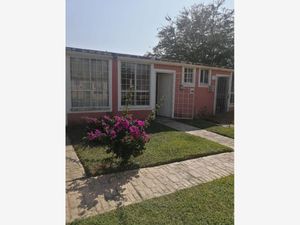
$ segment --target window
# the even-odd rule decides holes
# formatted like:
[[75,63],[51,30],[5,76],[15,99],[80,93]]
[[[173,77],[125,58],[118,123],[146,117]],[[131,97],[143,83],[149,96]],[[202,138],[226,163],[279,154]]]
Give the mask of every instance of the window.
[[136,105],[141,106],[150,106],[150,73],[151,69],[149,64],[141,64],[126,62],[122,62],[121,65],[121,105],[127,105],[125,104],[136,106]]
[[183,83],[188,84],[193,84],[193,77],[194,69],[192,68],[184,68],[184,70]]
[[209,85],[209,70],[205,69],[202,69],[200,75],[200,86],[205,86]]
[[89,110],[104,108],[109,108],[109,70],[108,61],[104,60],[84,58],[80,58],[70,57],[71,97],[71,102],[72,110],[76,111]]
[[232,74],[231,84],[230,97],[230,104],[234,104],[234,74]]

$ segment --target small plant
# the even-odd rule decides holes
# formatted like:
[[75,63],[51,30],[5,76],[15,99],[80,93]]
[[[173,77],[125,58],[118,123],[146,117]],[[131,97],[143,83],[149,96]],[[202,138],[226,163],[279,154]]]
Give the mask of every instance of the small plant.
[[111,117],[107,116],[103,116],[101,119],[91,118],[87,118],[88,126],[88,130],[86,138],[87,142],[96,145],[101,144],[107,146],[107,153],[113,153],[116,158],[121,158],[123,162],[127,162],[131,156],[135,157],[143,153],[143,151],[145,148],[145,144],[149,141],[150,137],[145,131],[146,126],[145,121],[133,119],[131,115],[115,116]]

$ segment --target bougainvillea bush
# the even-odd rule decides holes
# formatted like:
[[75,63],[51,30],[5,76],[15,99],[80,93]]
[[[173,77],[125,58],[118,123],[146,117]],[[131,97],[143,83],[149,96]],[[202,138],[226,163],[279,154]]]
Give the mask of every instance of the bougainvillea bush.
[[106,115],[99,119],[95,118],[86,118],[88,124],[88,128],[87,135],[85,138],[88,143],[95,145],[101,144],[107,146],[107,152],[114,154],[116,158],[121,158],[124,162],[128,161],[131,156],[135,157],[143,153],[144,148],[145,150],[145,145],[150,139],[148,135],[145,130],[147,123],[147,121],[138,120],[133,118],[131,115],[116,116],[111,117]]

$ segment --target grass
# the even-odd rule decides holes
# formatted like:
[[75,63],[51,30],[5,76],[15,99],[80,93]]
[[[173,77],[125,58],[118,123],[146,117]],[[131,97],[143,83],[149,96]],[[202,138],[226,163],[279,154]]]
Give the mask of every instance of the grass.
[[130,225],[189,225],[204,224],[225,225],[234,224],[234,178],[233,175],[183,190],[161,197],[152,199],[139,203],[131,205],[125,207],[121,207],[116,210],[85,219],[75,221],[70,225],[115,225],[119,224]]
[[146,149],[143,154],[135,158],[131,158],[129,164],[125,165],[120,165],[120,161],[112,158],[112,154],[106,154],[104,146],[94,147],[89,147],[85,146],[79,141],[84,135],[83,130],[79,128],[74,128],[69,130],[68,134],[71,140],[75,150],[88,176],[93,176],[101,174],[109,173],[131,169],[143,167],[155,166],[172,162],[184,160],[219,153],[232,151],[232,149],[214,142],[198,137],[171,129],[154,121],[147,130],[147,131],[151,136],[150,142],[146,144]]
[[234,138],[234,127],[228,127],[218,126],[214,126],[209,128],[206,130],[213,132],[227,137],[235,139]]
[[200,119],[195,119],[191,120],[178,120],[181,122],[203,129],[219,134],[227,137],[234,138],[234,128],[233,126],[227,127],[222,126],[217,124],[216,123]]

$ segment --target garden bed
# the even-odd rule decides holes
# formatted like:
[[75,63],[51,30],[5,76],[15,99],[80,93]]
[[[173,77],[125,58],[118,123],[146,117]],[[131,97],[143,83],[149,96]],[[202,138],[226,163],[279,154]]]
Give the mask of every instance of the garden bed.
[[76,152],[88,176],[93,176],[101,174],[114,172],[137,168],[153,166],[189,159],[203,156],[232,151],[232,149],[214,142],[182,132],[174,130],[161,124],[154,122],[147,129],[147,131],[150,135],[150,142],[146,143],[146,148],[143,154],[135,158],[132,157],[127,165],[120,165],[120,161],[112,157],[112,154],[106,154],[104,146],[92,147],[86,146],[80,141],[84,135],[84,130],[80,127],[68,129],[68,135],[70,138]]
[[199,224],[234,224],[234,177],[232,175],[214,181],[183,190],[161,197],[152,199],[139,203],[119,208],[116,210],[85,219],[74,221],[71,225],[90,225],[94,224],[103,225],[123,224],[138,225],[162,224],[166,225]]

